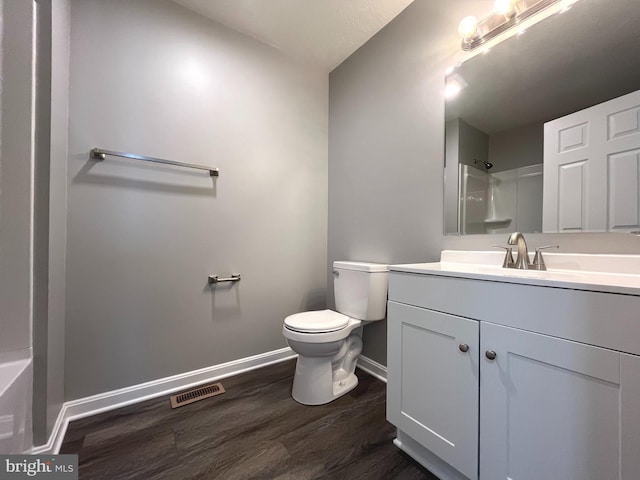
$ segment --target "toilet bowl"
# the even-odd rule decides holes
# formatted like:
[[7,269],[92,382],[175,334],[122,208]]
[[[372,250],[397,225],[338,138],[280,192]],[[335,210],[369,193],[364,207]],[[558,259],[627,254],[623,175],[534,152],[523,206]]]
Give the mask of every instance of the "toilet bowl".
[[386,310],[386,302],[388,266],[384,265],[358,262],[334,262],[334,284],[337,311],[327,310],[304,312],[288,316],[284,321],[283,334],[290,346],[298,355],[291,396],[302,405],[319,405],[328,403],[345,394],[357,386],[358,382],[355,372],[358,357],[362,349],[362,328],[365,324],[384,318]]

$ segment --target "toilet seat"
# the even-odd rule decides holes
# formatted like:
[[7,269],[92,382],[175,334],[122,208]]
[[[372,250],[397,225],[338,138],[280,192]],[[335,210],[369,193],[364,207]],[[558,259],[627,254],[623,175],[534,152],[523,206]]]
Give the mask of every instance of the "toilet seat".
[[299,313],[286,317],[284,321],[285,327],[290,330],[302,333],[312,334],[317,333],[326,333],[338,331],[343,329],[349,324],[349,317],[331,310],[323,310],[319,311],[312,311]]

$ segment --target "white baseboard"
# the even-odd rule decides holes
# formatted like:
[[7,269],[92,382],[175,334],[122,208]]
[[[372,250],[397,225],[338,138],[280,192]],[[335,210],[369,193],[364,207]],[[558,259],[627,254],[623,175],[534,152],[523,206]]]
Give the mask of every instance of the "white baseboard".
[[387,367],[365,356],[360,355],[358,359],[357,366],[361,369],[382,381],[386,383],[387,381]]
[[51,434],[46,444],[33,447],[29,453],[34,455],[58,453],[61,447],[68,424],[68,420],[65,416],[66,411],[65,404],[63,404],[54,424]]
[[51,435],[47,444],[33,448],[30,453],[35,454],[57,454],[60,450],[69,422],[108,411],[191,388],[206,382],[217,381],[224,378],[288,360],[298,355],[288,347],[245,358],[148,382],[67,402],[64,403],[56,421]]

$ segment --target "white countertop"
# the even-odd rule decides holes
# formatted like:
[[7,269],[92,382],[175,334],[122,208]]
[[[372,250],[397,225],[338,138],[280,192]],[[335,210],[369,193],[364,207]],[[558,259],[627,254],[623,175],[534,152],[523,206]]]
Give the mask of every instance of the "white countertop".
[[544,253],[547,271],[507,269],[501,267],[504,256],[502,252],[442,251],[441,262],[408,264],[390,266],[390,271],[492,281],[601,292],[640,296],[640,255],[603,255]]

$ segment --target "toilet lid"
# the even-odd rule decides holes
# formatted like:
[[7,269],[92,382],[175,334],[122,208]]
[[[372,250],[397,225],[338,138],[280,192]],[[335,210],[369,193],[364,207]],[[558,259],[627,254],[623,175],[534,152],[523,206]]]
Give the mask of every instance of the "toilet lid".
[[340,330],[346,327],[350,317],[331,310],[323,310],[321,311],[314,311],[299,313],[286,317],[284,323],[287,328],[296,331],[306,333],[319,333],[330,332]]

